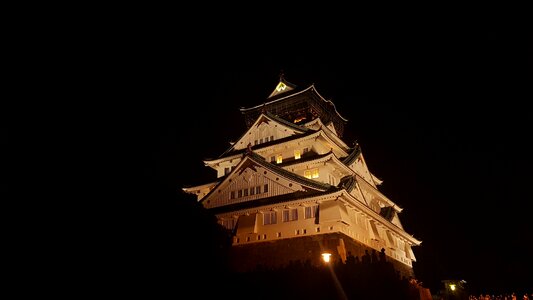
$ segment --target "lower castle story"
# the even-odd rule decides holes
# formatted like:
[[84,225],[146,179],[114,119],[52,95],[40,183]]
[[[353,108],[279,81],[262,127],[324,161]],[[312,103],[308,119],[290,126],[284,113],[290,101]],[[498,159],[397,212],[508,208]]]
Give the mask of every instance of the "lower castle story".
[[[378,254],[383,249],[387,260],[395,265],[397,270],[411,270],[403,272],[406,276],[412,275],[412,265],[415,258],[408,240],[395,231],[393,226],[386,227],[383,223],[376,222],[360,211],[353,209],[347,209],[342,201],[327,200],[318,203],[311,201],[297,206],[298,201],[293,202],[292,207],[260,207],[252,210],[234,211],[217,215],[220,223],[232,232],[233,237],[232,246],[237,253],[248,252],[240,249],[261,249],[248,251],[252,253],[257,252],[256,258],[250,258],[248,263],[242,257],[242,268],[237,265],[237,269],[247,269],[252,268],[259,264],[276,267],[298,260],[303,262],[307,260],[320,262],[321,252],[328,251],[332,254],[332,260],[345,262],[349,253],[361,259],[367,249],[370,254],[375,250]],[[241,256],[250,257],[247,253]]]
[[[233,245],[230,251],[230,267],[234,270],[240,272],[252,271],[258,268],[269,268],[273,269],[285,267],[293,263],[308,263],[314,266],[320,266],[325,264],[322,253],[327,253],[331,254],[331,259],[329,263],[345,263],[347,258],[351,253],[358,261],[362,261],[365,251],[371,256],[370,262],[375,261],[379,255],[379,251],[356,241],[344,234],[338,232],[294,238],[290,238],[273,241],[266,241],[259,243]],[[386,257],[386,261],[391,263],[396,271],[402,276],[407,278],[414,277],[413,268],[388,257]]]

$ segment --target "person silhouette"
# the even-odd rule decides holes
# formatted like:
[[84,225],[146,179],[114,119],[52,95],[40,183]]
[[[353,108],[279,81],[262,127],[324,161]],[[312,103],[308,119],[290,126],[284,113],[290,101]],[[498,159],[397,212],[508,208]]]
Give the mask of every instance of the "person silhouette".
[[383,248],[382,247],[379,255],[379,261],[382,262],[386,262],[386,258],[385,249]]
[[365,253],[362,257],[362,263],[365,264],[370,264],[371,260],[370,255],[368,251],[368,250],[365,249]]
[[346,265],[355,265],[355,258],[351,251],[348,251],[348,253],[346,261]]
[[372,249],[371,260],[372,263],[376,263],[378,262],[378,258],[377,251],[374,249]]

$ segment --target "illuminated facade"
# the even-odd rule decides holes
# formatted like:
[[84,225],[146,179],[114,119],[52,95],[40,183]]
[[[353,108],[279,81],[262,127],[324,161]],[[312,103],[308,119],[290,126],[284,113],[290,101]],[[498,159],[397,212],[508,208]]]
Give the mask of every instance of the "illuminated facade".
[[346,119],[339,114],[332,102],[323,98],[317,91],[314,85],[301,89],[282,78],[264,103],[254,107],[241,109],[248,129],[223,153],[216,159],[204,161],[205,165],[217,171],[217,179],[210,183],[182,189],[187,192],[195,194],[204,207],[214,213],[222,225],[232,232],[233,238],[234,268],[242,270],[250,269],[258,265],[281,266],[296,260],[308,261],[314,264],[322,263],[321,254],[326,251],[332,254],[331,259],[345,261],[348,253],[362,257],[366,250],[379,252],[383,247],[389,261],[393,262],[402,273],[412,275],[412,263],[415,258],[411,247],[422,243],[403,230],[399,215],[402,209],[378,190],[381,181],[368,170],[360,144],[349,145],[342,140]]

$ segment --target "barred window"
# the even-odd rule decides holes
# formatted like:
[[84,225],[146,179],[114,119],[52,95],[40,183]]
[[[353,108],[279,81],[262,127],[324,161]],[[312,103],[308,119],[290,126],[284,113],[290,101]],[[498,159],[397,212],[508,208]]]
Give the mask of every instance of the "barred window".
[[315,217],[318,210],[318,205],[314,205],[314,206],[305,207],[305,219],[313,218]]
[[296,208],[292,208],[294,209],[287,209],[283,211],[283,222],[286,222],[298,220],[298,209]]
[[233,218],[229,218],[231,219],[225,219],[221,221],[221,225],[227,229],[230,230],[234,229],[234,228],[236,224],[236,220]]
[[277,215],[276,211],[271,211],[269,212],[265,212],[263,215],[263,224],[266,225],[276,224],[277,222]]

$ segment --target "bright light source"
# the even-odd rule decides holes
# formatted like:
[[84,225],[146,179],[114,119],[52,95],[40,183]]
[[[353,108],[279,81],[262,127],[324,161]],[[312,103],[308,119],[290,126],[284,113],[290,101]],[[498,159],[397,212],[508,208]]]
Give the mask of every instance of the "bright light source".
[[322,253],[322,260],[323,258],[324,262],[329,263],[330,261],[331,254],[329,253]]
[[456,285],[454,284],[450,284],[450,289],[453,291],[455,291],[456,287]]
[[279,92],[284,90],[288,87],[283,83],[281,82],[277,85],[276,90]]

